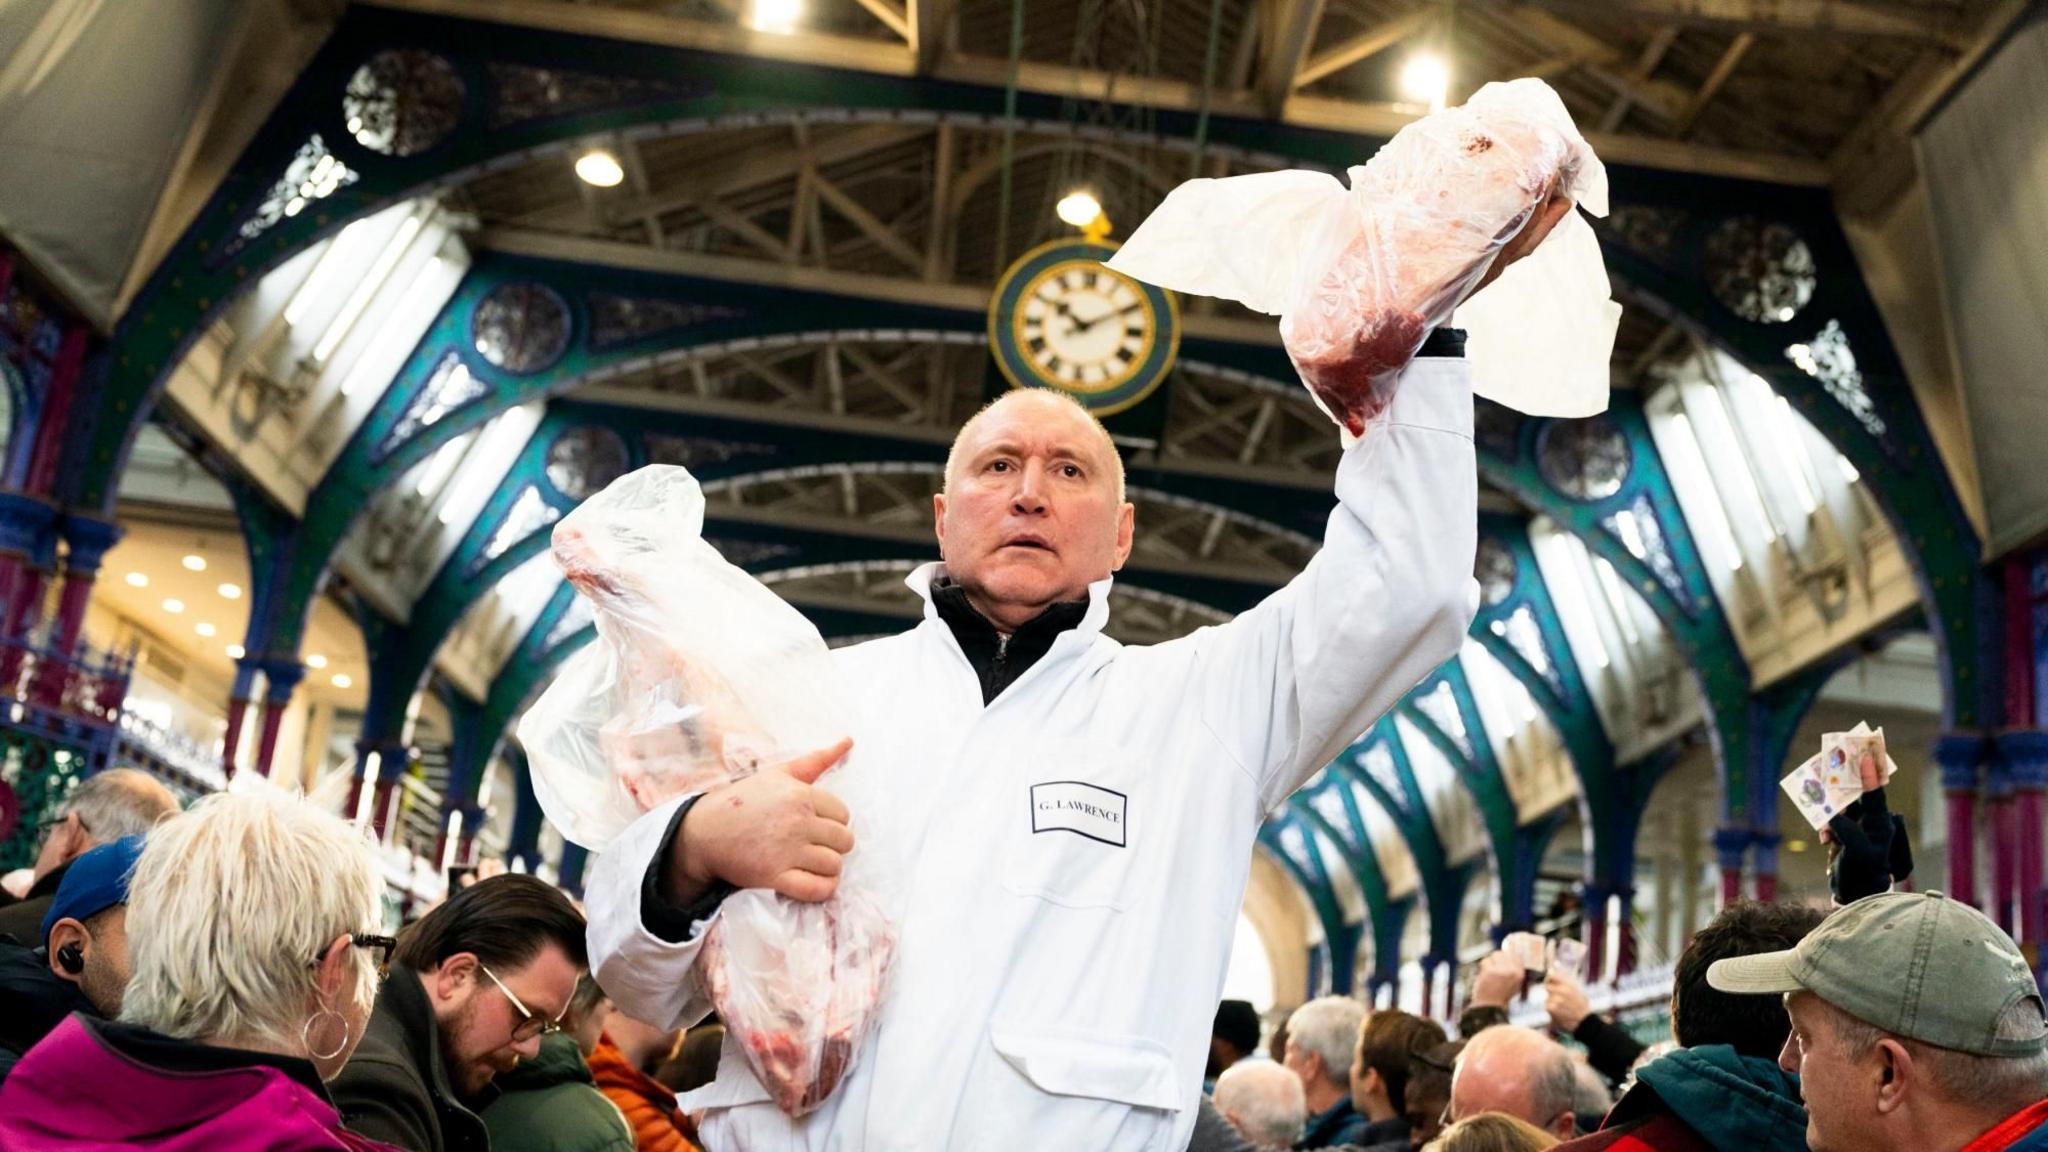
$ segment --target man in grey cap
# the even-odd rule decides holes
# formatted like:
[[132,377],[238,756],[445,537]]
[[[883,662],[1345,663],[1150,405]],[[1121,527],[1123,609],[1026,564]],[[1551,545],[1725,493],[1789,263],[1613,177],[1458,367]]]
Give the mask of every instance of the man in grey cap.
[[1779,1065],[1798,1076],[1809,1116],[1807,1143],[1816,1152],[2048,1152],[2048,1013],[2027,962],[2011,939],[1983,915],[1936,892],[1884,894],[1857,901],[1837,912],[1790,950],[1719,960],[1707,972],[1710,985],[1726,993],[1782,994],[1793,1026]]

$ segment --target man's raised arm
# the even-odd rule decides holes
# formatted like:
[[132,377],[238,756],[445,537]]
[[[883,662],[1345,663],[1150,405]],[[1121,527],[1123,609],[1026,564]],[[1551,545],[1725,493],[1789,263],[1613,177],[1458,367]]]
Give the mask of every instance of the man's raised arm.
[[1455,334],[1440,332],[1400,377],[1389,405],[1342,458],[1335,477],[1339,504],[1329,516],[1323,547],[1301,574],[1258,606],[1227,624],[1198,635],[1196,687],[1201,699],[1198,715],[1218,743],[1258,780],[1263,808],[1269,811],[1359,735],[1434,669],[1456,655],[1477,605],[1471,578],[1476,542],[1477,483],[1472,435],[1473,399],[1463,355],[1443,355]]

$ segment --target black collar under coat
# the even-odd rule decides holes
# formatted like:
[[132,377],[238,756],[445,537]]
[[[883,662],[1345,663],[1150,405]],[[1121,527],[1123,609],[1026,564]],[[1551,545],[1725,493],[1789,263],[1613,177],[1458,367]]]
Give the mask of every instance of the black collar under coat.
[[972,606],[963,587],[941,574],[931,583],[931,600],[940,619],[947,625],[980,681],[984,706],[991,703],[1047,653],[1060,634],[1081,624],[1088,610],[1088,599],[1056,603],[1006,637]]

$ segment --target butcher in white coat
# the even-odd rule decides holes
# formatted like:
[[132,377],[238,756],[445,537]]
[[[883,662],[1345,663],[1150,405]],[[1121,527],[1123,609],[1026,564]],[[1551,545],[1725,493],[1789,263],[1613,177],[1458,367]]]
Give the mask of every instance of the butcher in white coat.
[[[1400,377],[1390,404],[1342,458],[1322,549],[1294,581],[1233,621],[1154,647],[1126,647],[1104,636],[1112,574],[1129,556],[1134,526],[1114,445],[1087,412],[1055,393],[1013,392],[970,421],[957,439],[934,515],[943,559],[908,579],[925,603],[924,621],[904,634],[838,650],[859,716],[862,760],[886,766],[907,873],[897,952],[876,1026],[850,1073],[820,1109],[794,1122],[774,1107],[730,1037],[714,1083],[685,1097],[709,1149],[896,1151],[1035,1149],[1182,1152],[1194,1124],[1210,1030],[1260,821],[1430,672],[1457,653],[1477,600],[1470,586],[1477,525],[1472,393],[1454,334],[1440,332]],[[844,804],[811,782],[844,751],[834,749],[646,813],[594,865],[587,887],[592,967],[620,1011],[665,1029],[691,1025],[711,1008],[693,964],[725,891],[771,887],[795,899],[825,899],[854,840]],[[1494,272],[1533,248],[1570,205],[1557,199],[1503,251]]]

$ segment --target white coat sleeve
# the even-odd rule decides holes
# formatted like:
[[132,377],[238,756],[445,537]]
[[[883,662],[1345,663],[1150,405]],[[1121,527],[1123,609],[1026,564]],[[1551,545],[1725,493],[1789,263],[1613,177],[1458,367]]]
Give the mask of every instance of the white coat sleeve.
[[642,815],[602,853],[594,856],[585,887],[588,949],[592,975],[619,1009],[631,1018],[667,1030],[691,1026],[712,1011],[709,997],[697,976],[694,966],[706,932],[717,916],[696,922],[687,941],[676,943],[652,933],[642,919],[643,884],[665,843],[678,807],[692,798],[686,795]]
[[1257,781],[1263,811],[1269,812],[1361,734],[1429,673],[1457,654],[1478,604],[1472,576],[1476,539],[1477,485],[1469,366],[1462,358],[1418,358],[1402,375],[1390,405],[1341,459],[1335,482],[1339,503],[1329,517],[1322,549],[1290,584],[1227,624],[1196,634],[1195,711],[1214,739]]

